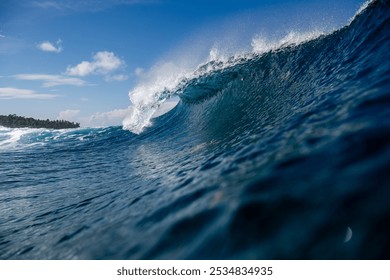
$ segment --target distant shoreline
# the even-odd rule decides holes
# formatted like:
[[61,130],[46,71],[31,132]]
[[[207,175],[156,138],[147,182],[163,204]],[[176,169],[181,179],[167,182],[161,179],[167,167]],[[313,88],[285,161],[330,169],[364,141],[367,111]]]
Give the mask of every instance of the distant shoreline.
[[29,117],[24,117],[13,114],[8,116],[4,115],[0,115],[0,126],[11,128],[39,128],[56,129],[60,129],[79,128],[81,124],[77,123],[64,120],[48,120],[50,119],[44,120],[36,119]]

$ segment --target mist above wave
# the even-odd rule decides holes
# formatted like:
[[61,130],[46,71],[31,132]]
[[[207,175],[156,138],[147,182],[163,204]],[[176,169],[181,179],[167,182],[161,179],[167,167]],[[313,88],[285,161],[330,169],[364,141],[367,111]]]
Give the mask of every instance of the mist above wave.
[[181,65],[172,61],[157,64],[150,69],[133,89],[129,92],[129,96],[133,109],[130,115],[123,120],[123,128],[131,131],[136,134],[140,134],[145,128],[150,126],[152,117],[161,105],[170,97],[179,93],[187,84],[190,81],[212,73],[243,62],[254,57],[270,51],[275,51],[281,48],[292,45],[297,45],[317,38],[326,32],[318,30],[313,31],[303,32],[294,31],[287,33],[287,35],[277,40],[273,40],[257,35],[253,37],[250,51],[246,52],[238,52],[232,55],[227,54],[215,47],[211,48],[207,57],[195,67],[190,67]]

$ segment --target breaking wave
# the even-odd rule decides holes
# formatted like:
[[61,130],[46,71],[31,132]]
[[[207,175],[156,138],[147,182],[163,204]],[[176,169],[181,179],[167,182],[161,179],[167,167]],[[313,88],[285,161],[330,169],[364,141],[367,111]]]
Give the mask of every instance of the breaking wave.
[[[388,1],[377,0],[367,3],[346,27],[327,33],[317,31],[305,34],[289,34],[274,43],[255,36],[251,52],[225,57],[213,48],[208,59],[194,71],[168,63],[154,69],[129,95],[135,108],[131,117],[124,120],[123,127],[86,128],[65,130],[13,129],[0,128],[0,259],[328,259],[376,259],[389,257],[390,183],[390,26]],[[173,95],[180,100],[177,106],[164,115],[151,119],[153,113]]]

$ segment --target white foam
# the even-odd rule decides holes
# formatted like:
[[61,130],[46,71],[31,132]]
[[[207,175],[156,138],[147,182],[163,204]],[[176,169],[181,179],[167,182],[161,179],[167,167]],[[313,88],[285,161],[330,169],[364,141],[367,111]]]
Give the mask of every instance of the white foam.
[[143,75],[141,80],[135,88],[129,92],[130,99],[134,107],[128,117],[123,120],[123,127],[137,134],[141,133],[145,127],[151,126],[150,120],[158,108],[169,96],[167,93],[173,91],[178,86],[180,82],[191,76],[190,72],[186,69],[172,62],[164,62],[166,63],[161,63],[155,66],[147,73]]
[[324,33],[317,30],[305,33],[291,32],[279,40],[275,41],[267,40],[261,37],[257,36],[252,40],[252,51],[245,53],[240,52],[232,56],[228,56],[215,47],[211,48],[207,58],[196,67],[191,69],[187,66],[182,66],[171,61],[158,64],[154,66],[147,72],[142,74],[142,77],[138,84],[129,92],[129,97],[134,109],[122,122],[123,128],[131,131],[134,133],[139,134],[147,127],[151,126],[151,118],[159,108],[166,100],[174,92],[184,83],[189,80],[194,79],[217,70],[232,66],[240,62],[240,59],[250,58],[261,53],[274,50],[288,45],[299,44],[318,37]]
[[27,134],[31,132],[31,129],[20,129],[18,128],[14,129],[0,128],[0,131],[2,135],[3,136],[1,137],[6,139],[0,142],[0,148],[5,148],[9,147],[16,146],[16,145],[22,137],[22,136]]
[[[291,31],[284,36],[278,39],[270,39],[266,37],[257,35],[253,37],[251,44],[251,51],[244,53],[242,51],[235,54],[227,56],[216,47],[211,48],[207,57],[196,67],[183,66],[178,63],[171,61],[156,64],[147,72],[143,71],[139,82],[129,93],[129,95],[133,110],[122,122],[123,128],[139,134],[147,127],[151,125],[151,118],[159,107],[163,103],[188,80],[194,79],[217,70],[233,66],[238,63],[242,63],[242,59],[249,59],[257,55],[272,51],[276,51],[284,47],[298,45],[316,39],[321,36],[332,32],[335,30],[326,32],[318,29],[304,32]],[[377,0],[369,0],[362,5],[351,21],[359,14],[367,8],[371,2]]]
[[13,129],[0,127],[0,149],[2,149],[30,147],[38,145],[44,145],[51,141],[58,141],[64,139],[71,138],[74,136],[70,133],[76,129],[55,130],[40,128],[15,128]]
[[353,20],[355,20],[355,18],[359,15],[372,3],[376,1],[377,0],[369,0],[362,4],[362,5],[355,14],[354,16],[349,19],[349,24],[352,23]]
[[129,96],[130,100],[133,105],[131,113],[122,121],[123,128],[131,131],[136,134],[140,134],[145,128],[151,126],[151,119],[155,114],[158,109],[171,95],[177,89],[187,81],[211,72],[225,67],[232,62],[228,58],[219,52],[217,48],[212,48],[209,53],[208,57],[200,64],[196,68],[191,68],[187,65],[180,65],[171,61],[167,62],[159,63],[151,68],[148,72],[143,73],[142,77],[138,84],[129,92]]
[[323,31],[319,30],[315,29],[315,30],[304,32],[291,31],[286,35],[280,39],[276,40],[270,40],[266,38],[259,36],[255,36],[252,40],[252,48],[254,53],[260,54],[265,53],[270,51],[274,51],[291,45],[297,45],[316,39],[322,35],[327,34]]

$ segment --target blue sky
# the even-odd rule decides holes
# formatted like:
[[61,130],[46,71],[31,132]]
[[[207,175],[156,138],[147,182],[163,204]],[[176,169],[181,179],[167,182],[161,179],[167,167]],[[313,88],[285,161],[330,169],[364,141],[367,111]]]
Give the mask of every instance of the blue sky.
[[205,60],[213,47],[228,55],[240,51],[251,51],[253,39],[260,36],[268,38],[282,37],[292,31],[330,30],[345,25],[364,1],[360,0],[305,0],[292,1],[288,0],[197,0],[61,0],[0,0],[0,114],[13,114],[52,119],[63,118],[82,122],[84,126],[95,125],[119,124],[130,104],[128,93],[159,66],[167,62],[194,67]]

